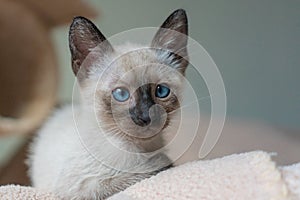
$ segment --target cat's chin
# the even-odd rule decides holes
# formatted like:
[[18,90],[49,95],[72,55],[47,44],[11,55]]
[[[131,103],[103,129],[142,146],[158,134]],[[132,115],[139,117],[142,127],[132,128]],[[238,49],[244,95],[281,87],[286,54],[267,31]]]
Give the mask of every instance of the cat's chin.
[[164,144],[163,143],[162,138],[161,140],[164,131],[162,130],[156,134],[144,132],[139,134],[138,133],[134,134],[131,133],[130,135],[125,133],[123,133],[125,137],[130,143],[135,144],[136,147],[138,147],[139,151],[142,152],[146,153],[155,152],[162,148]]
[[163,130],[164,129],[156,129],[150,126],[146,126],[148,127],[143,127],[141,130],[140,128],[133,130],[125,130],[127,131],[122,130],[122,134],[126,137],[130,138],[132,140],[139,140],[143,141],[150,140],[162,134]]

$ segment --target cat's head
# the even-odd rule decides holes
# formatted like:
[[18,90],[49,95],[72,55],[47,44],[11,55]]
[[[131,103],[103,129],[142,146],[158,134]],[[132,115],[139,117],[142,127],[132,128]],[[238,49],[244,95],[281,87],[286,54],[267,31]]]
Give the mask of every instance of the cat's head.
[[71,25],[69,35],[70,48],[72,57],[72,67],[73,71],[77,77],[84,99],[84,103],[88,107],[93,108],[99,121],[101,128],[113,134],[122,134],[132,138],[139,138],[144,140],[152,137],[160,132],[171,124],[172,116],[180,106],[180,102],[183,86],[183,79],[186,68],[188,64],[187,57],[187,40],[188,26],[187,17],[185,11],[181,9],[172,13],[161,26],[155,35],[150,46],[147,47],[135,45],[128,45],[113,47],[109,42],[91,21],[82,17],[76,17]]

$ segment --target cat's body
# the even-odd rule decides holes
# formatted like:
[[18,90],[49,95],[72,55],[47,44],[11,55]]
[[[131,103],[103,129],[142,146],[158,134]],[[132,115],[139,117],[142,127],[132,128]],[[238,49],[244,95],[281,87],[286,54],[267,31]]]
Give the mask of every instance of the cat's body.
[[72,64],[73,70],[77,77],[82,98],[82,104],[74,107],[67,106],[57,111],[39,132],[32,145],[29,160],[30,176],[35,187],[45,189],[66,199],[103,199],[145,178],[149,177],[170,166],[171,162],[164,152],[157,150],[163,146],[162,134],[172,125],[172,119],[175,112],[179,107],[182,90],[182,81],[187,62],[184,58],[187,57],[186,47],[187,43],[187,38],[178,33],[166,32],[164,27],[187,35],[187,20],[184,10],[176,10],[166,21],[156,35],[150,47],[144,47],[136,45],[126,45],[113,48],[93,24],[84,18],[75,18],[70,30],[70,47],[72,55]]
[[[42,189],[51,191],[68,199],[72,197],[77,197],[74,199],[97,199],[100,197],[104,198],[154,174],[153,172],[139,174],[122,172],[105,166],[99,161],[95,159],[83,145],[78,135],[74,124],[72,107],[69,106],[56,112],[40,132],[32,149],[34,153],[32,158],[33,160],[31,171],[31,175],[34,186]],[[90,135],[86,135],[89,141],[85,141],[87,145],[93,143],[99,148],[94,151],[98,151],[98,155],[103,155],[108,163],[115,161],[119,168],[128,168],[135,167],[139,163],[140,165],[138,170],[149,169],[149,171],[156,171],[160,170],[161,166],[165,166],[170,164],[168,158],[162,154],[156,156],[149,163],[149,159],[142,156],[130,156],[124,157],[124,154],[115,151],[113,147],[107,140],[108,136],[94,131],[89,128],[92,123],[97,123],[86,120],[85,125],[88,127],[86,131]],[[112,136],[109,140],[114,140],[124,147],[128,146],[131,151],[135,146],[117,137]]]

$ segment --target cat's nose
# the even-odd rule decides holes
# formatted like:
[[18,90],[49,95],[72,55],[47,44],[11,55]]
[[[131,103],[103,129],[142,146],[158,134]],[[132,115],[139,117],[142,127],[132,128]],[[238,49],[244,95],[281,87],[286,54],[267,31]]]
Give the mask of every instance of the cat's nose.
[[136,107],[134,108],[133,108],[129,110],[131,118],[134,123],[139,126],[144,127],[150,124],[151,120],[150,116],[149,115],[149,111],[145,111],[143,112],[136,108]]
[[149,115],[141,115],[143,116],[138,116],[136,121],[134,121],[136,124],[142,127],[149,125],[151,121],[151,119]]

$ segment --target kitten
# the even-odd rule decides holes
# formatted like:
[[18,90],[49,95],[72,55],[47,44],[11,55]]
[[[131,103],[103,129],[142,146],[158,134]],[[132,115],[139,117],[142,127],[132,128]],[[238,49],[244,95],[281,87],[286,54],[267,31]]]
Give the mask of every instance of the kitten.
[[183,77],[188,64],[187,57],[187,17],[184,10],[180,9],[172,13],[158,30],[150,46],[146,47],[132,44],[114,47],[106,39],[92,22],[82,17],[76,17],[71,25],[69,33],[69,40],[72,59],[72,69],[77,78],[82,101],[80,106],[67,106],[57,111],[44,126],[36,137],[31,147],[31,153],[28,160],[30,168],[29,173],[34,187],[50,191],[64,199],[104,199],[143,179],[147,178],[170,166],[171,162],[165,154],[158,150],[164,145],[162,136],[173,123],[174,115],[180,106],[180,102],[183,86]]

